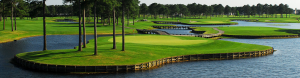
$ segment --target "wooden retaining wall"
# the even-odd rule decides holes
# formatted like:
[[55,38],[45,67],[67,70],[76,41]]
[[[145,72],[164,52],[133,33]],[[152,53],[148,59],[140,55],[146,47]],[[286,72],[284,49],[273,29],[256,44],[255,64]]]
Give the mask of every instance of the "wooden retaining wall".
[[211,60],[223,60],[236,59],[245,58],[256,57],[265,56],[271,54],[273,54],[274,50],[273,48],[271,49],[260,51],[246,52],[228,53],[208,54],[201,54],[189,55],[177,56],[159,59],[157,60],[144,63],[142,63],[134,65],[122,65],[102,66],[81,66],[63,65],[43,64],[39,63],[31,62],[20,58],[16,56],[12,59],[15,63],[17,65],[26,69],[38,71],[51,72],[62,73],[81,72],[123,72],[141,70],[147,70],[149,69],[158,67],[164,64],[179,62],[192,61]]
[[263,39],[261,38],[266,39],[264,38],[268,39],[269,37],[269,39],[278,38],[297,38],[300,36],[296,35],[279,35],[275,36],[277,35],[273,36],[254,36],[240,35],[228,35],[224,34],[221,36],[230,37],[238,38],[245,39]]

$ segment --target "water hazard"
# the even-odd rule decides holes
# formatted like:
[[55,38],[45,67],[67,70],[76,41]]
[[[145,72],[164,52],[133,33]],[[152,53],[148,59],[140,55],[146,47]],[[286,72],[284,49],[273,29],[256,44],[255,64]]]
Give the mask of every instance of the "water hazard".
[[[42,51],[42,36],[34,37],[22,39],[18,41],[0,44],[0,78],[23,77],[84,77],[144,77],[159,77],[157,78],[166,77],[267,77],[300,77],[300,57],[300,49],[299,51],[300,38],[282,39],[221,39],[224,40],[238,42],[254,44],[265,45],[274,47],[277,51],[272,55],[254,58],[244,59],[227,60],[217,61],[199,61],[169,64],[165,65],[160,68],[151,70],[144,71],[140,71],[124,73],[101,74],[91,75],[79,75],[63,74],[47,73],[31,71],[16,67],[13,64],[9,63],[11,58],[16,54],[24,52],[38,51]],[[62,49],[71,49],[78,45],[78,35],[53,35],[51,36],[47,36],[48,39],[47,44],[49,50]],[[91,35],[86,37],[88,41],[94,37]],[[287,27],[286,25],[281,27]]]

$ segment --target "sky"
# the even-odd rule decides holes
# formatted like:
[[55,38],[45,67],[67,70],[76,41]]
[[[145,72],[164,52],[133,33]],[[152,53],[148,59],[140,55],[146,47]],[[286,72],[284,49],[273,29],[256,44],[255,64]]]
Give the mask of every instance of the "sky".
[[[224,6],[228,5],[232,7],[239,6],[248,5],[246,4],[252,5],[256,5],[258,3],[264,4],[268,3],[266,4],[270,4],[274,5],[277,4],[277,5],[281,3],[286,4],[288,4],[290,8],[296,8],[300,9],[300,0],[140,0],[140,3],[147,3],[145,4],[150,5],[152,3],[157,2],[155,3],[166,4],[185,4],[196,3],[209,5],[216,4],[222,4]],[[46,3],[48,5],[61,5],[63,4],[63,0],[47,0]]]

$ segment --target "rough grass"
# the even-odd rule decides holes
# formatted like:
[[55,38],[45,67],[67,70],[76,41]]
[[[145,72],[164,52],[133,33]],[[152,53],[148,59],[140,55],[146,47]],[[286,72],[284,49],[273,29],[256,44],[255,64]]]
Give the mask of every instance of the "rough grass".
[[279,28],[271,27],[250,27],[246,26],[248,27],[218,27],[218,29],[222,30],[226,33],[223,34],[230,35],[242,35],[257,36],[268,36],[283,35],[299,35],[297,34],[291,33],[283,31],[279,31],[282,30],[290,30],[288,29]]
[[[204,40],[208,42],[198,44],[190,45],[179,45],[175,46],[163,45],[153,45],[137,43],[126,43],[126,51],[120,51],[122,43],[117,43],[117,50],[113,50],[111,49],[113,45],[111,41],[108,41],[113,37],[99,37],[98,40],[98,55],[96,56],[93,55],[94,51],[94,45],[94,40],[90,40],[90,42],[85,49],[81,52],[77,52],[77,49],[59,50],[50,50],[46,51],[30,52],[17,54],[17,56],[23,59],[35,62],[48,64],[69,65],[79,65],[90,66],[113,65],[128,65],[142,63],[152,61],[163,58],[174,56],[186,55],[197,54],[205,54],[224,53],[239,52],[243,52],[263,50],[269,49],[272,47],[259,45],[233,42],[228,41],[216,40],[207,39],[203,38],[191,37],[181,37],[162,39],[163,40],[170,40],[178,38],[182,40]],[[148,38],[153,38],[172,37],[174,36],[151,35],[137,35],[135,36],[148,36]],[[125,37],[131,37],[134,35],[128,35]],[[149,42],[146,39],[145,42]],[[182,43],[177,43],[180,44]]]

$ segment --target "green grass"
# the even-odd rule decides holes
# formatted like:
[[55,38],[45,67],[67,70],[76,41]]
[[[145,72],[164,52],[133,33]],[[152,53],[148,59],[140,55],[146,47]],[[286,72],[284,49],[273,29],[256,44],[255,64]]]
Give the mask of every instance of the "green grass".
[[290,29],[277,28],[273,27],[250,27],[246,26],[248,27],[218,27],[218,29],[222,30],[226,33],[223,34],[230,35],[241,35],[256,36],[268,36],[283,35],[299,35],[297,34],[284,31],[281,30],[292,30]]
[[206,32],[202,34],[215,34],[220,33],[218,31],[213,29],[214,28],[208,27],[190,27],[192,28],[196,31],[206,31]]
[[[82,52],[78,52],[76,49],[60,50],[50,50],[46,51],[30,52],[17,54],[17,56],[23,59],[39,63],[49,64],[68,65],[76,65],[93,66],[98,65],[96,66],[105,65],[129,65],[142,63],[152,61],[163,58],[174,56],[186,55],[199,54],[207,54],[222,53],[243,52],[263,50],[269,49],[272,47],[259,45],[233,42],[220,40],[214,40],[202,38],[192,37],[187,37],[155,35],[137,35],[135,36],[131,35],[127,35],[126,38],[126,52],[120,51],[122,45],[119,39],[117,43],[118,50],[111,50],[112,46],[111,37],[102,37],[98,38],[98,55],[96,56],[93,55],[94,40],[90,40],[90,42],[87,46]],[[183,43],[187,41],[192,41],[196,43]],[[175,43],[163,42],[169,40]],[[133,42],[132,40],[137,40],[137,42]],[[145,37],[150,39],[144,39]],[[120,36],[116,37],[120,38]],[[140,41],[144,40],[144,42]],[[162,39],[155,39],[160,38]],[[149,40],[154,39],[156,40]],[[180,45],[173,45],[178,44]],[[150,43],[144,43],[149,42]],[[139,40],[138,39],[143,39]]]
[[[149,36],[128,36],[130,37],[126,37],[125,39],[127,43],[134,43],[141,44],[156,45],[167,45],[171,46],[184,45],[192,45],[196,44],[205,43],[209,42],[209,40],[183,40],[177,37],[169,36],[155,36],[157,37]],[[116,37],[116,42],[117,42],[121,43],[122,41],[122,37]],[[113,38],[112,38],[108,40],[111,42],[113,42]]]
[[[129,19],[130,24],[131,25],[127,26],[127,18],[126,20],[125,27],[126,25],[125,32],[126,34],[137,33],[137,32],[133,30],[138,29],[155,29],[150,26],[171,26],[173,25],[163,24],[156,24],[150,21],[172,21],[177,22],[178,20],[181,22],[189,24],[233,24],[236,22],[230,22],[231,19],[250,19],[254,20],[259,19],[259,22],[271,22],[292,23],[300,23],[300,22],[295,19],[300,17],[299,15],[291,15],[291,18],[279,18],[278,14],[278,18],[272,17],[274,18],[265,18],[265,14],[264,17],[259,17],[257,14],[255,17],[251,16],[251,18],[247,18],[242,16],[240,17],[229,16],[228,18],[225,14],[223,17],[222,17],[213,17],[210,19],[209,17],[207,18],[203,15],[200,20],[198,15],[195,19],[195,17],[187,17],[187,19],[183,18],[171,18],[155,19],[145,18],[149,20],[147,21],[143,21],[135,22],[135,25],[132,25],[132,19]],[[0,43],[11,41],[19,39],[26,37],[36,36],[40,36],[43,35],[43,27],[42,18],[40,17],[37,19],[28,20],[24,19],[17,19],[17,31],[11,32],[11,22],[9,18],[5,23],[6,30],[3,30],[3,21],[0,22]],[[78,34],[78,24],[74,24],[62,22],[56,22],[53,20],[58,19],[65,19],[64,17],[53,17],[55,18],[50,17],[46,17],[47,29],[47,35],[59,35],[74,34]],[[110,24],[112,25],[104,25],[100,23],[99,22],[97,29],[97,34],[112,34],[112,28],[113,30],[112,23]],[[87,26],[86,30],[87,34],[93,34],[93,24],[90,23],[85,25]],[[119,24],[116,28],[116,33],[121,35],[122,29],[120,21],[122,20],[119,20]],[[71,19],[78,20],[77,16],[72,18],[67,18],[67,19]],[[134,19],[136,21],[144,18],[142,17],[138,19]]]

